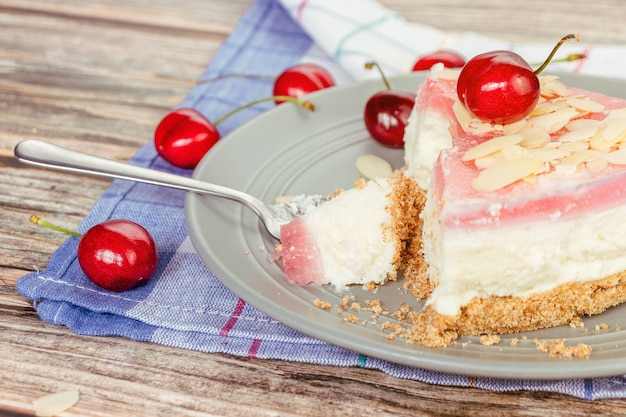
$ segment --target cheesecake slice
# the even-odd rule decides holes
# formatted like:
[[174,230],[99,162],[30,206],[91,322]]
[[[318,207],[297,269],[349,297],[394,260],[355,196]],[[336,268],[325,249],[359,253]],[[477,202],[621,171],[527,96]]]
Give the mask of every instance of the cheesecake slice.
[[289,281],[302,285],[312,284],[329,285],[341,290],[351,285],[377,285],[396,279],[403,260],[404,248],[409,240],[413,240],[414,222],[418,220],[419,212],[413,211],[412,216],[406,216],[412,209],[406,205],[405,195],[414,195],[417,191],[414,183],[398,172],[390,178],[384,178],[368,181],[361,179],[357,181],[354,188],[341,192],[327,202],[281,228],[281,241],[276,254],[281,258],[285,275]]
[[473,118],[457,99],[455,82],[459,71],[436,68],[420,88],[405,136],[406,176],[416,182],[426,201],[421,216],[423,229],[413,243],[405,274],[418,296],[426,299],[424,311],[415,315],[411,338],[429,346],[446,346],[462,335],[501,334],[556,326],[578,321],[582,315],[599,313],[626,300],[626,149],[626,101],[566,86],[554,76],[541,77],[541,99],[529,117],[508,125],[496,125]]
[[436,66],[419,89],[405,134],[405,167],[388,179],[362,182],[282,228],[280,252],[287,279],[303,286],[310,283],[344,288],[354,284],[380,284],[395,279],[401,269],[415,299],[424,301],[422,309],[409,313],[410,329],[404,337],[430,347],[450,346],[461,335],[490,335],[520,332],[580,322],[582,316],[599,313],[626,300],[626,100],[569,87],[553,76],[541,77],[541,98],[527,118],[504,126],[475,119],[457,99],[456,84],[459,71]]

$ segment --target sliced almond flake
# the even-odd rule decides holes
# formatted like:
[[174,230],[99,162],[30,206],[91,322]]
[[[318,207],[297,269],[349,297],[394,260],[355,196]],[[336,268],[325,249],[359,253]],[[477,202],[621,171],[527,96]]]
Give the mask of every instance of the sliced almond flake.
[[591,138],[590,137],[589,144],[590,148],[595,150],[606,151],[611,149],[617,142],[617,140],[608,140],[604,137],[603,132],[599,132],[598,134]]
[[589,149],[589,142],[585,141],[580,141],[576,142],[567,142],[563,143],[557,142],[554,143],[559,143],[558,149],[559,149],[570,152],[571,153],[577,152]]
[[482,122],[477,122],[479,123],[472,122],[469,129],[473,134],[478,135],[495,132],[497,131],[496,127],[490,123]]
[[615,151],[604,154],[603,157],[608,163],[616,165],[626,165],[626,149],[622,149]]
[[523,181],[530,184],[535,185],[538,183],[538,177],[536,174],[532,174],[528,176],[527,176],[522,179]]
[[498,136],[481,143],[467,150],[467,152],[463,155],[462,160],[467,161],[486,156],[510,146],[516,145],[523,139],[523,135],[507,135],[505,136]]
[[559,148],[557,149],[527,149],[527,152],[534,157],[544,162],[549,162],[567,157],[571,155],[571,152]]
[[592,119],[575,119],[569,121],[566,126],[565,126],[567,130],[572,131],[583,128],[593,126],[601,126],[602,122],[600,120]]
[[601,171],[607,167],[608,163],[605,158],[599,158],[594,160],[586,163],[586,169],[591,172],[596,173]]
[[471,114],[460,101],[456,100],[452,107],[453,112],[457,120],[463,129],[466,131],[468,130],[473,117]]
[[533,174],[542,171],[544,165],[540,160],[533,158],[528,158],[511,161],[505,161],[488,168],[480,172],[477,178],[472,181],[472,186],[475,190],[485,192],[494,191],[504,187]]
[[545,149],[556,149],[560,147],[561,143],[559,142],[550,142],[548,143],[541,148]]
[[536,105],[534,109],[531,112],[529,116],[533,117],[542,115],[552,113],[564,107],[565,106],[559,104],[552,101],[547,101],[543,103]]
[[619,109],[614,109],[610,111],[608,115],[604,120],[604,122],[608,122],[617,119],[622,119],[626,118],[626,108],[621,108]]
[[503,160],[507,161],[526,158],[532,157],[532,155],[524,148],[518,145],[514,145],[505,148],[500,151],[499,154]]
[[528,123],[517,133],[525,135],[538,136],[543,137],[549,140],[551,139],[550,135],[546,130],[534,125],[530,123]]
[[553,79],[551,80],[545,80],[541,85],[541,94],[545,96],[548,95],[555,96],[553,95],[563,96],[567,96],[570,94],[569,90],[566,85],[561,82],[557,79]]
[[592,125],[590,126],[582,127],[582,128],[568,132],[559,137],[558,142],[574,142],[588,140],[592,137],[597,134],[599,129],[599,125]]
[[70,390],[68,391],[60,392],[44,396],[34,400],[35,415],[43,417],[56,415],[67,410],[76,404],[79,400],[79,392],[76,390]]
[[387,178],[391,177],[393,173],[393,169],[390,163],[386,160],[376,155],[368,154],[357,156],[356,163],[356,168],[359,173],[370,180],[378,178]]
[[559,130],[563,127],[573,118],[578,116],[578,112],[574,108],[566,107],[567,108],[560,109],[552,113],[529,118],[527,122],[550,133],[553,133]]
[[526,119],[521,119],[521,120],[511,123],[502,126],[502,130],[505,136],[506,135],[510,135],[518,133],[526,124]]
[[609,141],[613,141],[613,143],[622,142],[626,134],[626,119],[614,119],[609,121],[604,129],[603,134],[604,138]]
[[543,147],[551,141],[549,136],[546,137],[533,135],[524,134],[524,138],[518,145],[526,148],[539,148]]
[[567,100],[567,104],[577,109],[587,112],[599,112],[603,111],[605,107],[603,104],[599,103],[587,98],[578,98],[574,97]]
[[603,153],[599,151],[590,149],[588,150],[580,151],[573,154],[567,157],[561,159],[561,163],[564,164],[574,165],[577,166],[581,164],[581,163],[590,162],[601,157],[602,157]]
[[479,169],[485,169],[503,161],[505,160],[498,154],[500,153],[494,153],[494,154],[475,159],[474,162],[475,166]]

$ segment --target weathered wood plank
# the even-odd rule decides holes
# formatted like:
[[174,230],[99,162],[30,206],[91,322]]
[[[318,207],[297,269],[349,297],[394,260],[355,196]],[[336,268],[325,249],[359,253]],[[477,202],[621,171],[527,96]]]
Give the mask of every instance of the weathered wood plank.
[[[151,140],[152,131],[165,112],[183,98],[252,0],[187,0],[179,3],[166,0],[3,0],[0,9],[0,198],[2,218],[0,225],[0,412],[32,414],[32,401],[41,395],[80,386],[82,400],[65,415],[97,416],[136,415],[323,416],[377,415],[382,416],[461,415],[612,415],[626,412],[626,400],[583,401],[568,396],[537,392],[500,393],[470,388],[443,387],[394,378],[377,371],[358,368],[340,368],[267,360],[258,360],[189,351],[122,339],[77,336],[63,327],[42,323],[29,303],[16,293],[15,282],[26,272],[44,269],[53,251],[66,239],[64,235],[30,224],[28,217],[35,213],[68,228],[75,228],[110,182],[102,179],[76,176],[24,166],[11,157],[13,146],[22,138],[39,138],[126,162],[138,148]],[[451,30],[471,30],[512,40],[542,40],[578,31],[590,42],[625,42],[626,32],[621,28],[626,12],[620,0],[503,2],[492,0],[455,1],[380,0],[384,4],[413,21]]]

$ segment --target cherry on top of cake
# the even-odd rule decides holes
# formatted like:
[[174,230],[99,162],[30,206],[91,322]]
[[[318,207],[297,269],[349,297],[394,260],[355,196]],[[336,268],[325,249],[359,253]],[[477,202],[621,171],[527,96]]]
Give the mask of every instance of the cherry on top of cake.
[[453,137],[452,147],[441,152],[434,168],[434,191],[436,196],[447,204],[441,204],[442,218],[458,223],[475,221],[506,201],[505,206],[497,209],[497,220],[501,221],[540,216],[550,217],[580,213],[592,206],[596,207],[614,204],[617,195],[626,195],[626,100],[566,86],[555,76],[540,76],[541,92],[538,101],[528,116],[512,123],[502,124],[482,121],[471,114],[455,95],[459,70],[443,69],[435,73],[425,86],[432,94],[427,94],[428,108],[439,112],[451,122],[450,130]]

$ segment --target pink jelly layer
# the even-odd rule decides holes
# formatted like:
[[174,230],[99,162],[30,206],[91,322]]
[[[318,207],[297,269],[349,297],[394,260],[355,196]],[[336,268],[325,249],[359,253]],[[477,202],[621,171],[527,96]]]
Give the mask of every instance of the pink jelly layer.
[[304,218],[299,218],[281,227],[281,249],[280,253],[282,258],[284,273],[289,281],[302,285],[313,283],[321,285],[326,283],[320,252],[316,242],[316,238],[308,226]]
[[[421,108],[437,112],[451,122],[450,131],[454,139],[452,148],[442,151],[434,166],[432,184],[434,198],[438,201],[436,214],[440,222],[447,227],[483,227],[487,225],[502,225],[508,223],[525,223],[543,219],[574,218],[611,208],[626,202],[626,167],[613,165],[596,174],[585,172],[556,180],[546,178],[535,184],[520,181],[493,192],[479,192],[472,188],[471,181],[478,176],[479,171],[471,160],[466,162],[460,160],[468,149],[495,136],[493,133],[478,135],[466,133],[457,121],[451,108],[456,99],[456,81],[434,79],[425,83],[419,93],[418,102]],[[601,94],[570,88],[574,92],[580,93],[604,105],[607,110],[626,107],[626,100],[609,97]],[[607,113],[593,116],[602,120]],[[553,139],[561,135],[564,131],[553,134]]]

